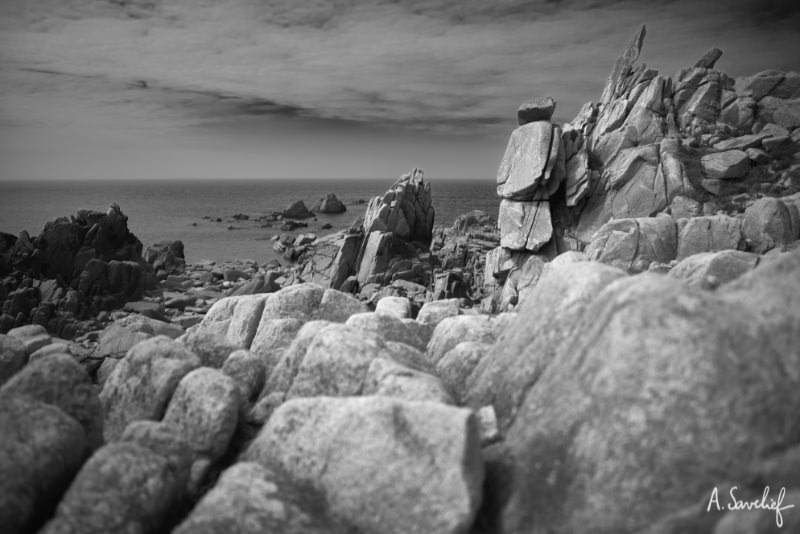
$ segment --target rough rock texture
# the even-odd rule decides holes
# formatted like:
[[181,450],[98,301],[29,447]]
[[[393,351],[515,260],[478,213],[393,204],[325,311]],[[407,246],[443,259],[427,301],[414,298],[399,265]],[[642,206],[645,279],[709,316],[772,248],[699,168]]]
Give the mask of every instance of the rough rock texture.
[[417,321],[422,324],[434,327],[446,318],[458,316],[461,312],[459,299],[445,299],[424,304],[417,315]]
[[263,363],[259,357],[247,350],[236,350],[225,361],[222,367],[222,372],[232,378],[238,386],[243,402],[249,402],[254,401],[262,389],[266,378],[266,369]]
[[312,209],[321,213],[332,214],[338,214],[346,211],[346,206],[338,199],[334,193],[328,193],[314,205]]
[[87,534],[145,532],[158,528],[167,517],[173,505],[181,494],[181,482],[174,467],[168,458],[144,446],[127,442],[110,443],[96,452],[86,463],[76,477],[60,503],[56,515],[41,532],[45,534]]
[[535,201],[516,201],[504,199],[500,206],[499,223],[501,234],[501,246],[514,250],[528,250],[534,252],[540,249],[551,239],[553,232],[549,201],[545,200]]
[[744,244],[741,229],[742,223],[741,219],[722,215],[696,217],[689,219],[679,233],[677,259],[681,260],[695,254],[725,250],[735,250],[743,248]]
[[86,445],[85,432],[77,421],[54,406],[26,398],[15,398],[8,396],[0,396],[0,448],[0,522],[3,526],[3,531],[12,534],[35,531],[39,524],[52,510],[54,504],[78,471],[85,457]]
[[375,197],[369,201],[363,224],[366,236],[375,231],[388,232],[408,241],[418,241],[426,244],[430,243],[434,219],[434,209],[432,204],[430,182],[425,183],[423,171],[415,168],[412,172],[404,175],[381,197]]
[[527,101],[521,105],[517,112],[517,116],[519,125],[523,125],[529,123],[539,121],[550,121],[555,110],[557,103],[552,97],[543,97],[537,98]]
[[320,497],[308,489],[293,486],[280,478],[271,470],[255,462],[240,462],[227,469],[220,477],[218,482],[202,499],[191,513],[174,532],[178,534],[260,534],[264,532],[279,532],[285,534],[345,534],[351,532],[350,528],[329,517],[329,512],[318,504]]
[[764,252],[777,246],[793,242],[797,238],[792,227],[791,215],[786,205],[778,199],[772,198],[763,198],[758,200],[746,210],[742,226],[742,235],[750,247],[757,252]]
[[678,246],[677,226],[671,217],[663,215],[655,218],[627,219],[612,220],[601,228],[595,235],[584,252],[589,259],[612,265],[632,273],[645,271],[652,262],[668,263],[676,257]]
[[373,312],[361,313],[352,315],[344,324],[348,326],[378,335],[387,341],[392,341],[406,344],[424,352],[428,343],[420,335],[419,330],[414,328],[413,321],[404,321],[395,315],[377,311]]
[[181,344],[163,336],[157,336],[136,345],[116,366],[107,380],[100,394],[100,398],[105,414],[105,424],[104,433],[107,441],[113,440],[120,436],[128,423],[138,420],[160,420],[164,413],[175,389],[183,377],[192,370],[200,366],[200,360]]
[[714,179],[722,179],[743,178],[750,171],[750,161],[748,155],[741,150],[730,150],[711,154],[702,157],[701,164],[707,178]]
[[0,396],[10,397],[23,396],[56,406],[79,422],[84,429],[87,446],[93,450],[103,443],[103,416],[101,406],[96,392],[87,373],[71,356],[64,354],[56,354],[41,358],[29,364],[0,388]]
[[759,256],[753,253],[734,250],[724,250],[726,251],[700,253],[687,257],[672,268],[669,273],[671,277],[685,280],[691,287],[701,287],[707,289],[714,289],[720,285],[731,281],[749,272],[756,267],[759,261]]
[[[512,134],[497,175],[497,193],[500,198],[525,201],[534,200],[537,191],[546,192],[556,189],[564,173],[563,152],[561,148],[561,131],[559,127],[552,125],[545,119],[520,126]],[[561,156],[561,166],[555,164]]]
[[[590,521],[597,532],[637,532],[668,513],[697,502],[723,476],[736,480],[743,476],[744,465],[768,451],[785,448],[797,436],[798,376],[787,369],[798,369],[796,314],[800,300],[800,253],[794,251],[756,269],[714,294],[697,290],[659,275],[641,275],[606,284],[568,320],[542,301],[533,304],[556,316],[555,324],[570,323],[569,329],[551,337],[547,353],[540,352],[540,341],[528,346],[506,343],[503,356],[491,358],[494,367],[504,357],[508,366],[520,375],[518,361],[539,361],[538,376],[521,395],[512,379],[483,380],[483,392],[518,391],[510,405],[517,413],[505,422],[507,444],[516,469],[510,496],[502,511],[503,528],[511,533],[536,527],[553,532],[574,532]],[[502,404],[494,402],[500,416]]]
[[288,401],[276,411],[246,453],[245,459],[285,473],[294,485],[312,488],[322,494],[329,507],[344,521],[363,533],[464,533],[471,525],[481,499],[483,470],[477,426],[472,411],[426,402],[407,402],[385,397],[370,397],[339,399],[320,397]]
[[313,216],[313,213],[310,212],[301,199],[292,203],[285,208],[281,213],[284,218],[291,219],[303,219],[308,218]]
[[411,302],[407,297],[388,296],[380,299],[377,303],[375,309],[376,313],[384,313],[393,315],[398,318],[411,318],[412,313]]
[[235,381],[230,377],[220,371],[203,367],[187,373],[179,383],[170,401],[163,419],[165,423],[174,425],[189,445],[196,456],[216,460],[224,454],[236,429],[240,404],[240,393]]
[[24,367],[28,359],[28,355],[22,342],[12,336],[8,336],[4,334],[0,334],[0,387],[15,374]]
[[463,315],[444,319],[436,327],[427,348],[428,357],[434,366],[452,349],[461,342],[470,341],[485,343],[490,343],[494,341],[503,325],[502,320],[498,323],[498,317],[487,315]]

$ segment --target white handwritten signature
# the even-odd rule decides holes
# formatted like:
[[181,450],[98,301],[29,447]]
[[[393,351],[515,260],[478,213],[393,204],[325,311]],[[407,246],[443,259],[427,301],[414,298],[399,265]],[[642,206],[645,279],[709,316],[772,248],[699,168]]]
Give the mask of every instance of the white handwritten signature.
[[[727,505],[727,509],[732,511],[751,510],[774,510],[776,515],[776,523],[779,528],[783,526],[783,519],[782,512],[795,507],[795,504],[783,505],[786,492],[785,487],[782,487],[776,499],[769,498],[770,487],[766,486],[761,498],[748,501],[737,498],[735,494],[739,486],[733,486],[729,492],[731,501]],[[711,511],[713,505],[718,512],[723,509],[719,500],[718,488],[714,487],[708,503],[707,512]]]

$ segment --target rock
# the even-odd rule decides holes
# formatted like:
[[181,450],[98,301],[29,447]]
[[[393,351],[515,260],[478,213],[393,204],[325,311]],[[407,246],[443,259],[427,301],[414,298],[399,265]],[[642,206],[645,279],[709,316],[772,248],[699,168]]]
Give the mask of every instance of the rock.
[[79,469],[85,458],[87,448],[84,430],[78,422],[53,405],[36,401],[28,397],[0,396],[0,448],[0,519],[4,532],[11,534],[36,531]]
[[716,47],[712,47],[695,63],[694,67],[697,68],[712,69],[717,61],[722,55],[723,51]]
[[40,532],[47,534],[65,533],[84,534],[119,532],[147,532],[157,529],[162,525],[181,495],[180,483],[173,466],[167,458],[148,448],[134,443],[118,442],[108,444],[93,455],[83,467],[60,502],[55,516]]
[[631,72],[632,67],[638,58],[640,53],[646,32],[646,28],[643,24],[628,44],[623,52],[616,61],[613,70],[606,83],[601,98],[601,104],[607,105],[615,98],[621,94],[627,77]]
[[460,300],[453,298],[425,303],[421,308],[416,319],[420,323],[435,328],[441,321],[449,317],[453,317],[461,314]]
[[[583,315],[585,309],[604,288],[626,275],[622,270],[595,262],[563,262],[555,268],[546,270],[510,325],[503,329],[492,346],[487,349],[466,381],[465,395],[460,396],[466,404],[476,409],[489,404],[493,405],[497,414],[501,430],[505,430],[516,415],[517,407],[556,355],[559,344],[579,335],[577,320]],[[440,362],[440,366],[449,366],[446,355]],[[524,359],[522,354],[530,354],[530,358]]]
[[244,348],[249,348],[256,334],[265,304],[269,297],[263,294],[245,296],[239,299],[232,313],[226,336],[226,340],[232,345]]
[[453,404],[453,399],[439,379],[433,375],[411,369],[398,362],[382,358],[374,358],[370,364],[364,379],[363,395],[385,396],[410,401],[430,401],[445,404]]
[[264,315],[258,331],[250,348],[251,352],[259,357],[265,366],[267,376],[270,374],[279,361],[284,350],[289,347],[303,325],[303,321],[295,318],[274,318]]
[[491,405],[480,408],[475,414],[478,423],[481,440],[481,446],[485,447],[500,440],[501,438],[499,431],[495,411]]
[[539,121],[550,121],[556,107],[557,103],[552,97],[543,97],[526,101],[520,107],[517,112],[517,116],[519,125],[524,125],[528,123]]
[[514,250],[528,250],[534,253],[544,246],[552,238],[553,230],[549,202],[545,200],[524,202],[503,199],[500,206],[499,224],[501,233],[501,246]]
[[164,322],[167,322],[164,307],[160,302],[142,301],[135,302],[129,302],[124,305],[123,310],[127,312],[141,315],[153,319]]
[[281,213],[284,219],[303,219],[308,218],[313,216],[313,212],[312,214],[305,205],[302,200],[297,200],[292,203],[285,208]]
[[319,200],[312,209],[321,213],[334,214],[342,213],[346,211],[346,206],[341,202],[339,200],[334,193],[328,193],[326,196]]
[[473,341],[483,343],[493,343],[498,333],[494,317],[487,315],[461,315],[463,316],[450,317],[443,320],[436,326],[428,346],[428,356],[433,365],[438,365],[441,359],[458,344],[467,341]]
[[412,313],[411,308],[411,302],[407,297],[386,296],[388,297],[383,297],[377,302],[375,312],[389,314],[401,319],[406,318],[411,318]]
[[720,285],[733,280],[754,269],[758,262],[758,255],[738,250],[725,250],[718,252],[708,252],[691,255],[682,260],[670,270],[669,277],[685,280],[691,287],[701,287],[707,289],[713,289]]
[[207,332],[200,329],[188,332],[180,340],[182,344],[192,353],[197,356],[202,366],[218,369],[222,366],[231,353],[242,348],[242,346],[237,344],[231,343],[227,338],[212,332]]
[[442,380],[444,384],[457,402],[462,403],[465,397],[467,380],[480,361],[491,349],[492,343],[473,341],[463,341],[453,347],[436,363],[436,373]]
[[184,334],[184,329],[174,324],[141,315],[134,314],[120,319],[114,322],[118,325],[135,332],[140,332],[156,336],[160,335],[175,339]]
[[266,369],[263,363],[259,357],[247,350],[241,350],[233,351],[225,361],[222,367],[222,372],[233,379],[239,388],[243,402],[253,402],[262,390],[266,379]]
[[352,315],[368,311],[367,305],[363,302],[346,293],[332,289],[325,289],[318,308],[312,315],[310,319],[337,322],[344,322]]
[[221,299],[214,303],[205,315],[198,328],[198,331],[218,334],[226,337],[233,314],[238,303],[244,296],[230,296]]
[[0,334],[0,387],[24,367],[28,360],[28,355],[22,342],[16,337]]
[[135,345],[151,337],[152,333],[138,332],[122,326],[117,323],[112,323],[101,332],[99,338],[98,343],[94,350],[94,356],[97,358],[108,358],[121,359]]
[[426,343],[415,329],[410,324],[405,322],[395,315],[377,311],[375,312],[367,312],[355,314],[349,317],[345,323],[346,326],[372,333],[383,338],[385,340],[403,343],[425,352]]
[[358,262],[359,268],[356,277],[361,286],[378,281],[382,281],[392,255],[391,251],[392,239],[392,233],[376,231],[368,234]]
[[[671,512],[697,502],[718,481],[720,472],[737,481],[750,460],[796,433],[796,406],[800,403],[795,380],[784,371],[797,365],[800,352],[784,352],[776,339],[798,337],[785,329],[793,318],[770,322],[760,315],[768,309],[786,309],[799,299],[798,289],[788,290],[800,271],[795,253],[791,278],[759,284],[780,283],[780,292],[742,290],[734,298],[689,288],[664,276],[646,274],[624,279],[606,287],[579,315],[573,332],[585,332],[581,337],[556,339],[552,359],[526,394],[504,439],[516,464],[512,495],[502,512],[503,526],[510,531],[525,531],[532,527],[557,531],[581,530],[588,520],[610,532],[638,532]],[[528,346],[518,358],[537,357],[538,346]],[[495,383],[496,391],[507,391],[511,383]],[[743,303],[763,300],[757,311]],[[692,437],[679,443],[668,441],[677,435]],[[758,268],[733,283],[737,284],[758,273]],[[555,410],[551,403],[557,394],[559,399]],[[760,414],[772,413],[768,423]],[[540,483],[550,476],[546,490]],[[747,401],[740,394],[748,390]]]
[[[497,173],[497,195],[504,199],[520,201],[542,200],[548,198],[547,194],[552,188],[553,192],[564,175],[563,161],[564,155],[561,146],[561,130],[545,121],[537,121],[518,127],[512,134]],[[562,158],[561,168],[557,168],[558,157]],[[543,191],[544,195],[536,194]]]
[[188,373],[182,378],[169,402],[163,421],[176,427],[189,445],[196,457],[202,457],[213,461],[219,459],[226,451],[237,425],[240,402],[239,390],[234,380],[221,372],[213,369],[202,367]]
[[186,519],[174,530],[175,534],[259,534],[263,532],[278,532],[286,534],[346,534],[352,530],[331,518],[318,505],[318,496],[304,488],[296,488],[282,480],[270,470],[255,462],[239,462],[224,471],[215,486],[205,495]]
[[30,325],[20,326],[12,329],[8,331],[7,335],[18,339],[24,347],[27,354],[29,355],[52,342],[52,338],[43,326],[35,324]]
[[200,359],[185,348],[183,344],[174,341],[164,336],[158,336],[140,343],[131,349],[125,358],[119,361],[106,381],[100,395],[105,415],[105,426],[104,433],[107,442],[116,439],[130,422],[140,420],[160,420],[166,410],[169,400],[182,378],[192,370],[200,366]]
[[777,109],[773,114],[772,120],[777,125],[790,130],[800,127],[800,98],[788,101]]
[[[64,355],[72,357],[68,342],[62,340],[54,342],[39,349],[29,356],[28,361],[30,363],[52,355]],[[77,345],[73,345],[74,348]]]
[[289,400],[275,412],[245,454],[245,459],[285,473],[293,484],[310,488],[321,493],[331,510],[356,530],[367,533],[397,533],[420,532],[455,533],[467,531],[473,522],[481,497],[483,470],[477,425],[471,411],[429,402],[410,402],[384,397],[371,397],[336,399],[323,398]]
[[247,296],[274,292],[280,289],[280,286],[276,283],[277,273],[273,271],[265,274],[257,274],[249,281],[236,286],[227,292],[225,296]]
[[363,226],[365,235],[369,235],[375,231],[391,233],[401,239],[411,242],[417,241],[426,245],[431,241],[434,218],[434,209],[432,203],[430,182],[425,183],[423,171],[415,168],[413,171],[404,175],[381,197],[375,197],[369,201],[364,218]]
[[785,204],[778,199],[769,197],[759,199],[746,209],[741,229],[742,234],[750,249],[759,253],[765,252],[775,247],[793,242],[796,238],[792,226],[791,215]]
[[166,458],[175,474],[178,489],[183,488],[188,481],[192,460],[192,450],[176,426],[164,422],[148,421],[135,421],[127,426],[118,441],[132,443],[144,447]]
[[706,252],[715,252],[725,250],[736,250],[744,247],[741,231],[742,219],[722,215],[690,218],[679,233],[677,259],[681,260],[693,255]]
[[750,168],[750,162],[746,153],[741,150],[728,150],[728,151],[709,154],[701,158],[701,164],[708,179],[736,179],[746,176]]
[[103,443],[103,416],[101,406],[88,374],[71,356],[64,354],[56,354],[39,359],[29,364],[4,384],[0,390],[0,396],[25,396],[57,407],[80,423],[85,433],[85,442],[92,451]]
[[156,273],[162,273],[160,278],[166,279],[169,274],[179,274],[185,271],[185,262],[184,245],[179,239],[174,241],[162,241],[154,244],[148,248],[144,256],[144,260],[151,265]]
[[677,229],[672,217],[661,215],[657,217],[647,218],[612,220],[600,229],[585,250],[585,254],[589,259],[617,267],[632,273],[645,271],[652,262],[668,263],[676,257],[678,244]]

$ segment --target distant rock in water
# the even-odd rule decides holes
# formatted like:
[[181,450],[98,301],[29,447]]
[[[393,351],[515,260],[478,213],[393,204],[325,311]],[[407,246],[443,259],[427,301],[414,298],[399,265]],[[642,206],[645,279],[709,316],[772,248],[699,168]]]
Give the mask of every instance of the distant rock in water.
[[346,211],[346,206],[338,199],[334,193],[328,193],[325,197],[319,200],[312,208],[312,210],[322,213],[331,214],[338,214]]
[[281,213],[283,218],[290,219],[303,219],[312,217],[314,213],[310,212],[302,200],[299,200],[294,202],[285,208]]

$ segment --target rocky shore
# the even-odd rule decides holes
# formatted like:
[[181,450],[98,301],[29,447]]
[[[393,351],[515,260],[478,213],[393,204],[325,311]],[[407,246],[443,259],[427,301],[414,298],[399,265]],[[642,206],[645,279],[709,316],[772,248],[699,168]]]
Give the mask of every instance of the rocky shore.
[[[40,235],[0,236],[0,522],[3,532],[16,533],[487,533],[755,533],[800,531],[800,86],[800,74],[770,71],[734,80],[714,67],[722,52],[714,48],[671,78],[637,63],[645,34],[643,26],[617,60],[599,101],[587,103],[571,124],[553,124],[556,99],[542,96],[523,103],[497,174],[498,222],[482,212],[465,213],[450,228],[435,227],[434,190],[418,168],[402,176],[347,229],[321,236],[301,226],[313,211],[341,212],[345,206],[330,194],[309,208],[300,200],[272,218],[283,226],[272,245],[283,261],[185,262],[182,242],[155,243],[145,250],[116,204],[106,212],[86,211],[48,223]],[[767,485],[785,509],[730,510],[729,495],[748,502],[762,500]]]

